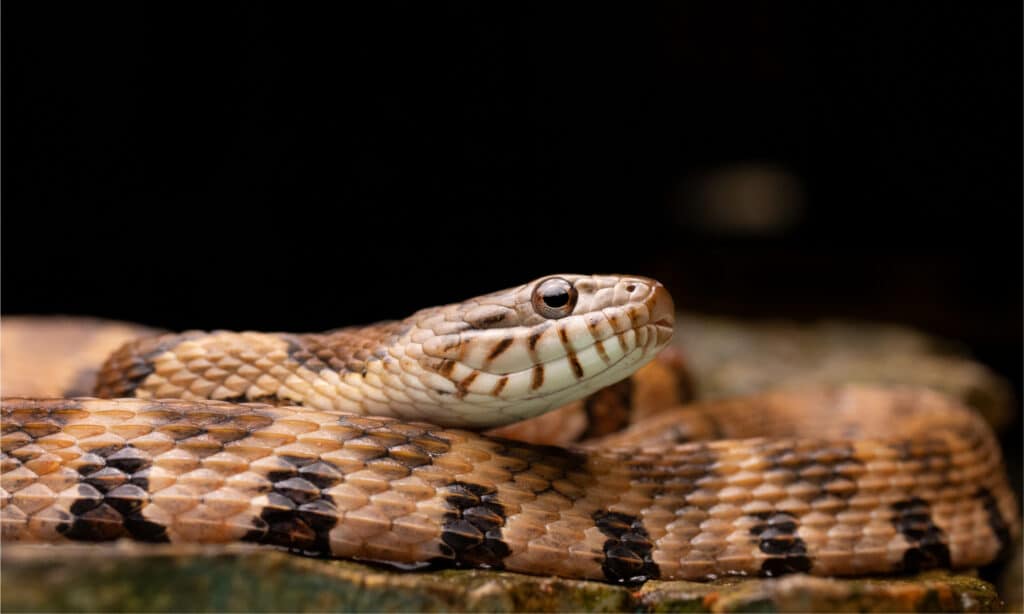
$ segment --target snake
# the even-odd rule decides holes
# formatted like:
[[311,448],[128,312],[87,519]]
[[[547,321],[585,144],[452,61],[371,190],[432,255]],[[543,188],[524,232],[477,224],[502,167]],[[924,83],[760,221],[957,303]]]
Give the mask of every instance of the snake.
[[403,567],[454,565],[629,584],[654,579],[706,580],[724,576],[776,576],[792,573],[845,576],[981,566],[1005,556],[1020,531],[1017,507],[992,429],[973,410],[941,394],[920,388],[852,384],[775,392],[668,407],[618,430],[554,447],[482,432],[528,419],[580,399],[591,399],[639,376],[671,341],[674,323],[673,298],[658,281],[638,276],[561,274],[445,306],[423,309],[404,319],[311,334],[216,331],[169,333],[128,341],[100,365],[91,396],[2,399],[2,542],[134,541],[215,544],[253,542],[303,555],[377,562]]

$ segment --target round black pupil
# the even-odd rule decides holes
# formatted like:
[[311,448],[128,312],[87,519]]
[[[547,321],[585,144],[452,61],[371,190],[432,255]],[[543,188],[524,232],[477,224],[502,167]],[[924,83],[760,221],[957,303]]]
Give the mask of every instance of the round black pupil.
[[569,294],[564,288],[550,288],[544,290],[542,298],[546,305],[553,308],[558,308],[566,305],[569,300]]

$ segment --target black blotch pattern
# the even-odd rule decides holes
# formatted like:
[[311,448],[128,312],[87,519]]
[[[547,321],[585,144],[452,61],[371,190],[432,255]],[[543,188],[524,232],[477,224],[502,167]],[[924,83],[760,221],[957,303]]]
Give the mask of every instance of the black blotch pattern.
[[602,563],[602,570],[606,578],[610,581],[621,583],[637,583],[660,577],[660,570],[651,557],[654,545],[640,519],[630,515],[602,510],[597,510],[592,516],[596,525],[603,534],[608,537],[603,546],[605,558]]
[[362,372],[365,368],[365,361],[372,356],[367,350],[353,352],[346,356],[339,355],[331,348],[324,345],[324,338],[319,335],[308,335],[301,339],[287,338],[288,347],[287,351],[289,358],[317,374],[324,369],[330,369],[340,373],[347,371]]
[[345,337],[350,334],[341,329],[322,334],[294,335],[281,336],[288,344],[287,351],[289,358],[314,372],[319,372],[326,368],[339,373],[352,372],[365,375],[367,368],[367,362],[385,360],[388,356],[386,348],[392,336],[400,336],[409,330],[410,325],[396,322],[384,326],[377,332],[381,335],[380,342],[369,347],[364,343]]
[[114,444],[89,450],[89,453],[96,455],[104,459],[104,464],[108,464],[106,460],[115,453],[120,451],[125,446],[122,444]]
[[106,457],[106,464],[108,468],[112,468],[123,472],[127,474],[133,474],[143,469],[148,468],[151,464],[151,460],[149,456],[143,452],[131,446],[127,446]]
[[282,398],[274,394],[259,396],[260,397],[249,398],[245,393],[223,398],[217,400],[224,402],[235,403],[257,403],[283,407],[284,406],[303,406],[302,400],[297,400]]
[[268,472],[267,478],[272,484],[272,488],[267,494],[267,503],[254,523],[254,527],[244,536],[242,540],[280,546],[304,553],[323,555],[330,554],[329,533],[337,525],[338,511],[333,499],[323,491],[341,482],[343,474],[334,464],[320,459],[283,455],[278,457],[291,468]]
[[987,515],[990,528],[999,541],[1000,547],[995,561],[1002,561],[1008,559],[1010,554],[1012,541],[1010,527],[1004,519],[999,509],[997,501],[990,491],[985,488],[981,488],[976,492],[975,496],[981,500]]
[[[439,547],[441,556],[429,562],[433,567],[468,566],[502,569],[504,559],[512,553],[501,534],[509,512],[499,503],[496,489],[459,481],[454,481],[446,486],[447,491],[446,500],[451,511],[444,516],[442,538]],[[586,455],[551,446],[527,445],[507,439],[491,438],[497,445],[493,451],[492,461],[496,467],[507,471],[514,475],[529,471],[541,471],[545,479],[531,489],[537,497],[560,497],[570,502],[586,494],[577,474],[566,481],[581,487],[565,487],[563,480],[576,472],[583,471],[586,463]],[[447,453],[449,446],[446,441],[443,446],[427,449],[432,457]],[[426,448],[427,441],[422,437],[410,439],[410,443]]]
[[88,476],[101,469],[105,466],[105,460],[100,456],[89,452],[84,454],[78,459],[79,463],[77,470],[81,476]]
[[151,460],[147,454],[131,446],[118,445],[95,449],[82,457],[83,462],[78,469],[83,481],[78,486],[78,498],[70,505],[71,519],[58,525],[57,531],[70,539],[86,541],[106,541],[125,537],[148,542],[169,542],[165,526],[150,521],[143,517],[142,510],[150,500],[148,476]]
[[706,443],[700,442],[683,458],[678,458],[667,462],[653,461],[640,463],[630,460],[627,455],[620,456],[620,461],[628,468],[633,483],[645,485],[647,495],[656,500],[667,492],[680,496],[688,495],[696,489],[699,482],[714,474],[714,466],[717,461],[717,455]]
[[82,515],[103,503],[103,495],[99,491],[87,484],[79,484],[78,489],[78,498],[70,505],[70,512],[76,516]]
[[497,500],[497,489],[465,482],[455,481],[445,487],[447,493],[445,497],[451,511],[444,514],[440,549],[443,555],[450,558],[457,565],[503,569],[503,561],[511,552],[500,531],[506,522],[506,510]]
[[495,449],[493,461],[499,467],[516,474],[528,471],[537,471],[539,467],[545,478],[542,487],[532,490],[536,496],[552,494],[563,497],[572,502],[586,494],[582,488],[577,491],[559,490],[554,483],[567,479],[572,473],[583,471],[586,464],[586,455],[559,447],[533,444],[525,446],[520,442],[497,438],[491,439],[504,445]]
[[183,336],[172,336],[159,343],[150,351],[143,354],[132,355],[129,363],[119,371],[123,374],[123,381],[118,392],[118,396],[133,397],[137,389],[146,378],[155,371],[154,359],[189,337]]
[[894,513],[891,520],[895,527],[911,545],[905,553],[898,571],[913,573],[924,570],[942,567],[947,568],[951,566],[949,549],[945,543],[942,530],[934,524],[930,512],[930,505],[922,499],[915,497],[892,504],[891,508]]
[[[330,554],[329,533],[338,523],[338,511],[335,503],[326,491],[344,480],[344,473],[334,464],[317,457],[306,457],[283,454],[275,457],[276,466],[265,474],[271,485],[267,492],[268,502],[258,517],[253,519],[253,527],[242,540],[280,546],[308,554]],[[381,443],[380,449],[364,455],[363,460],[368,463],[381,459],[396,462],[407,469],[431,464],[434,457],[447,453],[451,446],[450,442],[438,435],[422,430],[413,430],[397,437],[392,430],[361,426],[342,415],[338,420],[339,424],[359,430],[359,437],[376,437]]]
[[795,516],[785,512],[762,512],[755,515],[761,522],[751,527],[750,534],[757,538],[758,547],[763,552],[772,556],[762,563],[761,575],[771,577],[792,573],[808,572],[813,564],[807,555],[806,543],[795,535],[798,527]]
[[150,361],[155,354],[134,358],[130,369],[126,371],[128,374],[125,378],[123,386],[124,396],[134,396],[134,393],[144,380],[155,370],[155,365]]
[[768,470],[782,470],[791,472],[801,481],[805,481],[821,488],[824,496],[835,496],[845,500],[856,494],[856,489],[826,493],[826,488],[831,482],[848,478],[839,471],[843,465],[854,464],[862,465],[863,463],[853,455],[852,449],[848,446],[837,446],[812,452],[799,452],[786,445],[769,444],[770,448],[764,451],[769,465]]

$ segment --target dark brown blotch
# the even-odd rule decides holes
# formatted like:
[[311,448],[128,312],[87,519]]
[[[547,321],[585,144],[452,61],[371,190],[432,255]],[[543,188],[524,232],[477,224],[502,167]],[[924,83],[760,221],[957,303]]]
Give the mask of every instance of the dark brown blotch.
[[300,477],[294,477],[274,483],[274,491],[287,497],[297,504],[301,505],[320,498],[321,493],[321,489],[308,480]]
[[469,387],[478,376],[479,372],[474,370],[457,384],[457,396],[460,398],[464,397],[468,392]]
[[312,457],[281,455],[279,465],[280,469],[268,472],[267,478],[272,482],[272,490],[266,494],[267,502],[257,518],[253,518],[253,526],[242,540],[286,547],[293,550],[320,555],[330,554],[329,532],[336,526],[338,519],[336,506],[325,490],[344,479],[342,472],[331,463]]
[[286,454],[282,454],[278,456],[287,463],[296,467],[301,468],[313,463],[319,459],[315,456],[299,456]]
[[908,548],[897,571],[912,573],[935,568],[949,568],[951,561],[950,554],[943,531],[933,522],[929,503],[917,496],[909,499],[893,503],[891,507],[893,514],[891,521],[896,529],[901,533],[909,544]]
[[143,506],[149,502],[149,493],[145,491],[136,485],[126,483],[108,492],[105,497],[105,501],[124,516],[128,516],[140,511]]
[[168,543],[170,540],[167,534],[167,527],[159,523],[153,522],[145,518],[140,511],[124,517],[124,527],[133,540],[155,543]]
[[[249,398],[245,393],[223,398],[217,400],[229,403],[253,403],[264,404],[274,406],[303,406],[302,400],[297,400],[280,397],[275,394],[263,395]],[[226,442],[223,438],[218,437],[219,441]]]
[[544,333],[546,328],[530,334],[528,338],[528,345],[530,352],[535,351],[537,343]]
[[753,515],[763,522],[753,525],[749,532],[755,539],[761,551],[772,556],[763,562],[761,568],[761,576],[774,577],[791,573],[802,573],[810,570],[813,564],[807,554],[806,543],[797,536],[798,523],[794,515],[784,512],[764,512]]
[[148,376],[155,371],[154,359],[165,352],[172,349],[183,341],[196,336],[198,334],[180,335],[173,334],[135,340],[124,344],[106,360],[95,377],[94,395],[101,398],[134,397],[137,389]]
[[570,349],[567,353],[568,360],[576,378],[581,380],[584,376],[584,372],[582,367],[575,352]]
[[496,311],[471,320],[467,320],[468,324],[474,328],[480,329],[484,329],[493,327],[504,322],[509,314],[504,308],[495,307]]
[[1008,558],[1012,549],[1012,536],[1010,526],[1003,517],[999,509],[998,503],[996,499],[989,490],[985,488],[981,488],[976,492],[975,497],[981,500],[983,506],[987,516],[989,526],[1000,545],[996,560],[1002,561]]
[[456,481],[445,487],[445,501],[451,511],[445,514],[443,520],[440,550],[445,557],[458,566],[483,567],[502,570],[504,560],[511,552],[501,533],[507,518],[507,510],[497,499],[497,490],[491,487],[465,482]]
[[102,458],[105,459],[119,451],[126,446],[123,444],[111,444],[111,445],[93,448],[85,450],[89,453],[93,454]]
[[341,471],[333,464],[325,461],[320,460],[314,463],[303,466],[298,473],[302,478],[308,480],[321,489],[328,489],[340,483],[344,477]]
[[448,453],[451,449],[451,443],[446,439],[434,433],[426,433],[424,435],[410,439],[410,443],[414,444],[425,451],[433,457]]
[[69,539],[80,541],[110,541],[124,537],[127,532],[122,515],[110,505],[103,503],[79,514],[75,512],[77,501],[72,506],[72,513],[75,517],[71,523],[58,525],[57,530]]
[[603,545],[604,557],[602,564],[602,571],[608,581],[633,584],[660,577],[660,570],[652,558],[654,544],[639,517],[599,509],[592,516],[596,526],[608,538]]
[[532,379],[531,388],[534,390],[538,389],[542,386],[544,382],[545,370],[543,365],[539,364],[534,366],[532,375]]
[[160,523],[151,521],[143,516],[143,510],[150,500],[149,487],[149,475],[151,463],[147,463],[144,467],[135,471],[130,477],[130,482],[120,487],[108,495],[112,499],[111,504],[123,514],[123,520],[124,528],[132,539],[139,541],[155,543],[166,543],[170,541],[167,532],[167,527]]
[[457,363],[457,361],[450,359],[444,359],[440,364],[437,369],[439,374],[445,377],[449,377]]
[[389,448],[389,457],[400,463],[410,470],[420,466],[427,465],[432,463],[432,458],[430,454],[421,447],[411,443],[407,443]]
[[78,492],[78,497],[70,506],[70,511],[72,515],[79,516],[97,507],[103,503],[103,496],[101,492],[92,485],[80,483],[77,488]]
[[498,342],[488,355],[486,360],[489,362],[501,355],[505,350],[513,344],[514,340],[512,337],[507,337]]
[[569,347],[570,345],[566,328],[559,326],[557,328],[561,342],[562,342],[563,346]]
[[152,459],[147,453],[132,446],[127,446],[122,449],[106,457],[106,463],[108,467],[112,467],[129,474],[131,474],[151,466]]

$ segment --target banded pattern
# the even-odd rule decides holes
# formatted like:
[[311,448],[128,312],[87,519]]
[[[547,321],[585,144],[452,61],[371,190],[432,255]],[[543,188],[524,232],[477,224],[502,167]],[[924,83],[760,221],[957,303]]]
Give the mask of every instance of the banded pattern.
[[[564,449],[518,443],[430,425],[294,407],[141,399],[4,400],[3,407],[2,525],[4,541],[132,540],[219,543],[246,539],[303,552],[402,563],[441,563],[626,582],[654,578],[704,579],[725,574],[775,575],[803,571],[822,576],[902,571],[949,565],[959,567],[989,563],[1019,530],[1013,501],[991,433],[975,414],[932,393],[849,387],[822,392],[816,404],[797,394],[750,399],[749,405],[792,418],[790,436],[683,443],[618,443],[612,450]],[[856,439],[793,438],[810,412],[827,411],[852,425],[857,413],[843,409],[868,402],[899,408],[900,423],[887,425],[899,438],[872,436],[870,424],[861,425],[869,437]],[[690,411],[718,411],[719,403]],[[783,420],[775,419],[775,434],[783,433]]]
[[[164,335],[127,344],[107,359],[98,376],[97,397],[178,398],[196,400],[254,401],[426,421],[447,426],[482,428],[499,426],[541,414],[619,381],[655,357],[671,338],[674,310],[670,295],[657,281],[639,277],[566,275],[542,280],[456,304],[422,310],[404,320],[314,334],[301,334],[215,331]],[[535,306],[539,286],[553,278],[571,285],[576,300],[564,314],[542,315]]]

